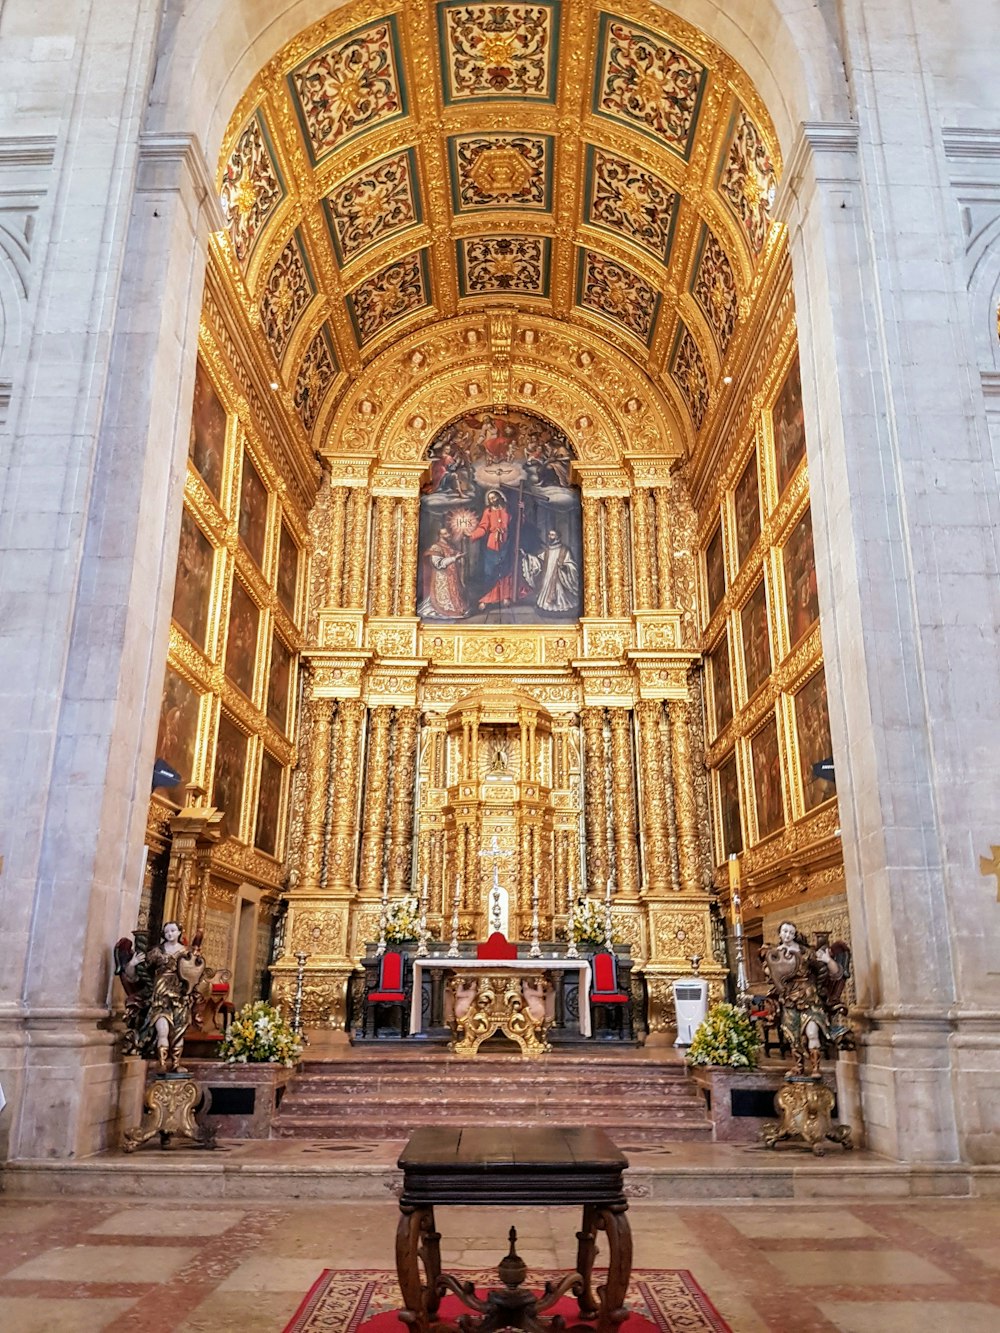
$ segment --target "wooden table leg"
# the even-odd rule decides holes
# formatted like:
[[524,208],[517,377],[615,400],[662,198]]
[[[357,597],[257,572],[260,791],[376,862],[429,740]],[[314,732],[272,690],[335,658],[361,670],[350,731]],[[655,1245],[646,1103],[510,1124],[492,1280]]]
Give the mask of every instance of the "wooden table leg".
[[581,1279],[582,1287],[578,1297],[578,1303],[581,1316],[585,1318],[593,1318],[599,1311],[599,1301],[592,1283],[593,1266],[596,1253],[596,1233],[598,1226],[597,1210],[592,1204],[584,1205],[581,1227],[577,1234],[578,1246],[576,1267]]
[[609,1250],[607,1282],[600,1290],[601,1301],[595,1333],[613,1333],[628,1317],[626,1302],[632,1267],[632,1239],[626,1211],[627,1205],[613,1205],[599,1210],[599,1225],[607,1233]]
[[433,1207],[429,1206],[423,1212],[421,1220],[421,1229],[423,1237],[423,1246],[421,1251],[426,1279],[425,1304],[427,1314],[430,1318],[436,1315],[440,1304],[441,1296],[438,1290],[438,1280],[441,1274],[440,1236],[435,1227]]
[[398,1280],[403,1300],[403,1307],[398,1314],[400,1321],[422,1333],[429,1333],[429,1324],[425,1308],[424,1293],[420,1270],[420,1257],[421,1239],[427,1214],[431,1213],[431,1229],[433,1229],[433,1214],[430,1208],[401,1204],[396,1237],[396,1263]]

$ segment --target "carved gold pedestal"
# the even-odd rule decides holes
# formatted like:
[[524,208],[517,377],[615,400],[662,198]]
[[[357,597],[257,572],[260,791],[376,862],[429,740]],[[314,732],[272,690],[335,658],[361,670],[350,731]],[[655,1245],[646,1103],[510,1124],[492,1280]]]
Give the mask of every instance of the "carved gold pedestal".
[[[449,983],[457,1004],[459,990],[471,984],[475,984],[475,995],[468,1007],[460,1016],[457,1010],[452,1024],[453,1039],[449,1046],[455,1055],[474,1058],[483,1042],[499,1031],[518,1044],[523,1055],[534,1058],[552,1049],[545,1040],[545,1019],[532,1014],[522,990],[522,980],[516,977],[490,976],[463,977],[459,973]],[[543,990],[546,984],[542,978],[531,978],[532,984]]]
[[775,1102],[782,1115],[778,1126],[768,1126],[761,1132],[765,1147],[772,1148],[781,1140],[798,1140],[800,1145],[808,1148],[817,1156],[824,1156],[826,1140],[840,1143],[847,1151],[853,1148],[850,1127],[832,1124],[832,1113],[835,1099],[832,1090],[818,1078],[788,1075],[784,1084],[775,1095]]
[[172,1137],[185,1138],[209,1148],[215,1148],[215,1129],[197,1124],[194,1113],[202,1094],[198,1084],[185,1075],[168,1074],[157,1077],[149,1086],[145,1094],[143,1119],[139,1127],[126,1133],[122,1147],[128,1154],[158,1134],[161,1148],[165,1148]]

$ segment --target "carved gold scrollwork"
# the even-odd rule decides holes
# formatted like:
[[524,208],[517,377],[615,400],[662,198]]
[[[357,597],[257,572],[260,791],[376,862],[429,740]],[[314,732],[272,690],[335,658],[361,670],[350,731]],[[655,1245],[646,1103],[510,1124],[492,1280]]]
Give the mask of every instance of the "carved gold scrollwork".
[[582,525],[584,568],[584,612],[587,617],[600,617],[603,612],[603,573],[601,555],[600,526],[602,502],[598,498],[584,495],[582,502]]
[[328,699],[313,699],[310,704],[311,720],[311,741],[309,753],[308,781],[303,826],[301,873],[301,888],[305,891],[317,890],[321,884],[323,865],[324,835],[327,811],[331,735],[333,719],[333,704]]
[[647,893],[662,894],[671,888],[671,857],[668,832],[668,801],[665,781],[661,731],[662,703],[654,700],[641,700],[635,705],[639,724],[643,783],[642,822],[646,852],[645,867]]
[[327,878],[328,887],[340,890],[350,889],[354,863],[354,849],[357,832],[356,823],[361,747],[365,706],[360,699],[342,701],[339,706],[337,720],[336,781],[333,785],[332,813],[328,851]]
[[330,524],[330,556],[328,600],[330,606],[337,608],[343,606],[344,568],[348,490],[340,485],[332,488]]
[[353,487],[350,492],[347,511],[347,535],[346,566],[344,584],[344,605],[353,608],[364,607],[368,545],[369,510],[370,502],[368,491],[361,487]]
[[639,895],[636,810],[632,736],[632,714],[624,709],[612,709],[610,715],[612,776],[612,796],[615,838],[615,860],[619,900],[636,900]]
[[377,897],[381,891],[386,826],[388,785],[386,781],[389,765],[390,730],[392,714],[391,707],[383,705],[371,710],[369,716],[369,735],[363,823],[363,834],[359,884],[359,895],[363,898]]
[[413,826],[413,805],[418,723],[418,710],[412,706],[397,709],[395,723],[395,737],[392,782],[391,836],[389,858],[389,880],[391,893],[396,896],[409,892]]
[[636,609],[655,609],[657,605],[655,590],[655,574],[654,553],[650,520],[650,498],[647,490],[639,488],[634,491],[631,509],[632,522]]
[[605,512],[605,545],[607,560],[607,603],[609,616],[622,617],[630,614],[627,563],[627,555],[625,525],[625,501],[620,497],[606,497],[604,502]]
[[587,852],[587,876],[589,884],[596,886],[603,884],[609,874],[607,833],[608,827],[608,815],[605,778],[607,767],[604,727],[604,709],[597,707],[589,707],[582,710],[581,716],[585,743],[585,825]]
[[690,713],[687,699],[674,699],[669,701],[671,748],[680,878],[682,892],[699,892],[702,888],[699,867],[699,838],[695,781],[691,758]]

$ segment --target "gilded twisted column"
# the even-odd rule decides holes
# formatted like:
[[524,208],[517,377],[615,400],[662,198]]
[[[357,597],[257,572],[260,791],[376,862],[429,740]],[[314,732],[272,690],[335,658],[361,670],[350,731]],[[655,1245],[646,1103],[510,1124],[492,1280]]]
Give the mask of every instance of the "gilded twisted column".
[[342,486],[333,487],[330,527],[330,564],[328,598],[329,605],[339,609],[343,604],[343,595],[348,489]]
[[654,609],[656,605],[655,584],[655,555],[650,520],[648,490],[638,489],[634,492],[631,508],[633,540],[633,553],[636,608]]
[[357,813],[363,726],[365,715],[365,704],[360,700],[345,700],[339,706],[337,724],[336,780],[333,786],[333,800],[328,858],[327,887],[344,890],[352,888],[355,843],[357,831]]
[[635,705],[639,726],[640,760],[642,776],[642,799],[641,824],[646,853],[645,860],[646,888],[648,894],[665,894],[671,887],[671,852],[669,836],[669,813],[665,780],[661,727],[662,703],[651,700],[641,700]]
[[414,818],[415,772],[418,724],[418,710],[414,707],[402,707],[396,711],[393,769],[389,870],[390,893],[396,896],[409,892]]
[[419,510],[419,498],[414,496],[404,499],[401,504],[402,520],[402,545],[396,596],[397,614],[405,616],[415,615],[418,563]]
[[362,846],[359,879],[359,896],[363,898],[377,898],[381,892],[386,831],[388,787],[386,777],[389,770],[390,735],[392,708],[381,704],[370,711],[367,771],[362,827]]
[[331,700],[312,698],[310,706],[312,725],[308,759],[309,765],[304,814],[299,889],[304,892],[316,892],[322,885],[324,838],[329,790],[330,745],[333,722],[334,704]]
[[352,487],[347,504],[346,524],[347,532],[346,563],[343,593],[343,605],[352,608],[363,608],[365,601],[366,570],[368,547],[369,506],[369,494],[364,487]]
[[619,900],[632,901],[639,899],[637,830],[631,713],[624,709],[611,709],[610,714],[611,738],[613,819],[615,834],[615,858]]
[[375,513],[372,614],[376,616],[390,616],[393,610],[393,573],[395,565],[393,546],[395,507],[395,497],[378,495],[375,499]]
[[526,939],[530,931],[530,923],[532,892],[533,868],[531,838],[529,825],[522,824],[520,835],[520,859],[519,891],[517,907],[520,924],[520,938]]
[[702,889],[698,861],[698,829],[696,797],[692,767],[688,701],[684,698],[669,701],[670,733],[680,882],[682,891],[698,893]]
[[582,502],[582,530],[584,569],[584,615],[590,617],[600,617],[603,613],[603,567],[601,555],[600,528],[600,517],[602,502],[599,498],[584,495]]
[[582,710],[581,719],[584,731],[585,825],[587,853],[587,878],[589,891],[595,893],[602,889],[610,872],[608,860],[606,778],[607,757],[605,753],[604,710],[598,707],[587,707]]
[[607,610],[609,616],[621,617],[629,615],[627,568],[627,550],[625,542],[625,505],[622,497],[609,497],[605,502],[605,545],[607,561]]
[[672,566],[673,550],[669,496],[667,490],[663,487],[654,488],[656,525],[656,551],[659,591],[659,604],[661,609],[671,609],[674,605],[674,596]]

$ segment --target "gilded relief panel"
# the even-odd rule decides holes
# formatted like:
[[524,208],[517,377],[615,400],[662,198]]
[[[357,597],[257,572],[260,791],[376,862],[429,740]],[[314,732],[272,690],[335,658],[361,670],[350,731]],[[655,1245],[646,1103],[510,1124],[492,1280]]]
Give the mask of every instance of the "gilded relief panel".
[[415,150],[410,148],[386,156],[347,178],[325,197],[324,205],[331,238],[338,262],[342,266],[349,263],[380,241],[409,229],[421,221],[422,211]]
[[448,141],[453,207],[456,214],[489,209],[524,209],[537,212],[549,212],[552,207],[552,179],[555,141],[551,135],[497,132],[450,136]]
[[555,101],[560,11],[559,3],[500,5],[455,3],[445,0],[438,7],[444,99],[446,104],[511,99],[542,103]]
[[767,234],[776,186],[776,169],[759,128],[744,108],[736,104],[721,163],[718,186],[719,192],[743,230],[752,252],[757,256],[762,251]]
[[586,222],[637,244],[662,264],[668,265],[679,202],[678,196],[663,177],[621,156],[589,143],[587,150],[586,183],[584,218]]
[[700,430],[708,408],[710,393],[709,379],[704,360],[695,340],[683,322],[679,320],[677,333],[670,362],[669,373],[679,388],[695,430]]
[[617,261],[589,249],[581,248],[579,252],[577,283],[577,304],[616,324],[647,346],[651,344],[661,299],[660,294],[638,274]]

